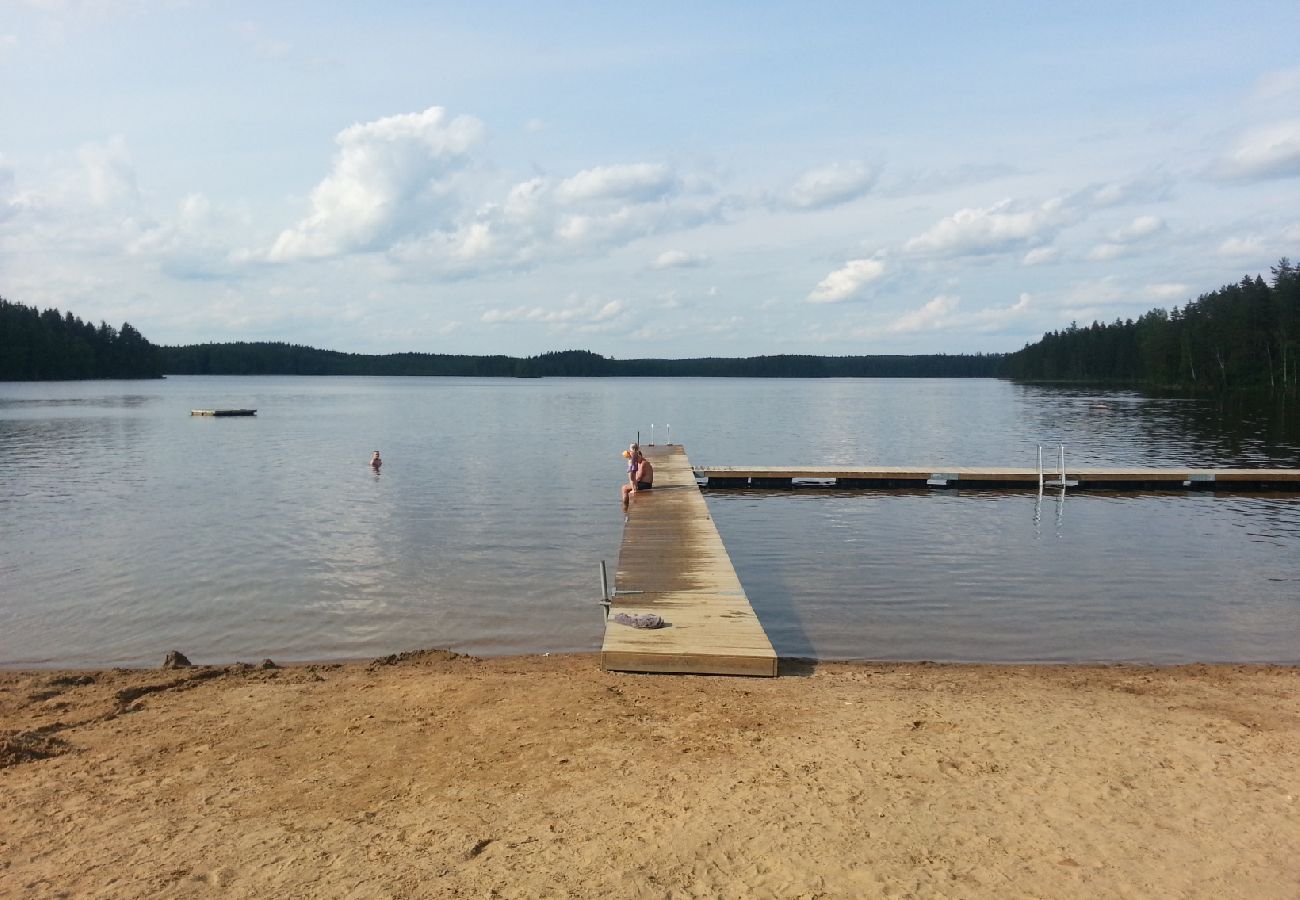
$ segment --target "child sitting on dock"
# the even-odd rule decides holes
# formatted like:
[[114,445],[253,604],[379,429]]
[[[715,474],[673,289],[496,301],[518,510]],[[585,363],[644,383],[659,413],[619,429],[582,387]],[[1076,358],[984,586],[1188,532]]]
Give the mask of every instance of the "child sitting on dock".
[[622,486],[622,502],[626,505],[629,501],[631,495],[643,490],[650,490],[653,486],[653,467],[641,452],[638,444],[632,443],[629,448],[628,483]]

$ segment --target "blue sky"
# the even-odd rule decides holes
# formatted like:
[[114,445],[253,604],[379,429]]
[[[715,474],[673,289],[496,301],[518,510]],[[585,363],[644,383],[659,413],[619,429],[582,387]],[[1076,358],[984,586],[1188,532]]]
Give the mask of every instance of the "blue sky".
[[176,0],[0,0],[0,297],[137,327],[155,343],[274,339],[357,352],[407,351],[529,354],[580,347],[616,357],[1005,351],[1073,321],[1111,320],[1183,302],[1300,251],[1300,3],[895,4],[873,3],[511,4],[180,2]]

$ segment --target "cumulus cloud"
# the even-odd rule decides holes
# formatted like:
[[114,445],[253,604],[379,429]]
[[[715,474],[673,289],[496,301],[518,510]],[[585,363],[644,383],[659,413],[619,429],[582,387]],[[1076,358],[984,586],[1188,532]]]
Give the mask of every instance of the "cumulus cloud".
[[874,259],[859,259],[849,261],[841,268],[828,274],[807,297],[807,301],[813,303],[835,303],[844,301],[855,297],[863,287],[881,278],[885,273],[885,266],[881,261]]
[[424,228],[454,213],[454,175],[468,165],[472,152],[481,142],[485,128],[474,116],[449,117],[444,108],[432,107],[419,113],[403,114],[351,126],[335,136],[338,149],[331,173],[311,191],[311,214],[280,234],[266,255],[272,262],[316,258],[384,248],[409,231]]
[[907,241],[904,246],[905,252],[944,257],[984,255],[1015,250],[1048,242],[1060,229],[1077,218],[1061,199],[1052,199],[1036,206],[1020,206],[1008,199],[986,208],[965,208],[938,222],[924,233]]
[[[628,164],[589,168],[562,180],[538,176],[511,186],[502,201],[483,203],[462,223],[397,243],[388,255],[397,262],[431,274],[453,277],[491,270],[528,268],[549,260],[571,259],[591,255],[644,237],[679,230],[721,217],[724,205],[704,187],[687,183],[670,166],[655,164]],[[667,251],[658,261],[660,267],[699,265],[708,261],[680,251]],[[465,234],[476,236],[471,252],[455,253],[452,248],[465,245]],[[468,231],[470,220],[478,231]]]
[[860,161],[834,163],[805,172],[785,191],[781,199],[784,206],[797,210],[811,210],[824,209],[854,200],[870,191],[878,178],[878,170],[866,162]]
[[555,192],[557,200],[564,204],[581,204],[593,202],[644,202],[661,198],[672,191],[676,185],[676,178],[668,166],[660,164],[626,164],[591,168],[580,172],[560,183]]
[[1111,234],[1111,241],[1118,243],[1130,243],[1149,237],[1163,230],[1165,226],[1164,220],[1156,216],[1147,215],[1135,218],[1131,222]]
[[686,251],[673,249],[662,252],[651,262],[650,268],[657,270],[664,270],[678,268],[688,268],[704,266],[709,262],[708,258],[704,256],[690,253]]
[[935,329],[944,327],[950,317],[959,307],[960,299],[954,296],[938,295],[918,309],[904,314],[896,319],[884,329],[887,334],[902,334]]
[[1134,246],[1157,234],[1165,228],[1164,220],[1156,216],[1147,215],[1137,217],[1127,224],[1111,232],[1108,240],[1091,248],[1086,255],[1086,259],[1093,261],[1108,261],[1130,255],[1134,252]]
[[1230,238],[1222,242],[1216,249],[1216,253],[1220,256],[1233,258],[1250,257],[1257,257],[1265,253],[1265,246],[1263,240],[1256,236]]
[[1252,131],[1242,136],[1234,147],[1213,166],[1211,174],[1222,180],[1263,180],[1300,177],[1300,120],[1292,120]]
[[506,309],[494,308],[485,311],[480,318],[483,323],[492,326],[522,323],[537,323],[552,326],[554,330],[573,330],[585,332],[602,330],[629,311],[629,304],[622,299],[604,300],[596,298],[581,298],[570,296],[560,307],[528,306],[522,305]]
[[1022,260],[1022,265],[1029,267],[1044,264],[1055,260],[1059,255],[1058,249],[1053,247],[1040,247],[1031,250],[1025,254]]

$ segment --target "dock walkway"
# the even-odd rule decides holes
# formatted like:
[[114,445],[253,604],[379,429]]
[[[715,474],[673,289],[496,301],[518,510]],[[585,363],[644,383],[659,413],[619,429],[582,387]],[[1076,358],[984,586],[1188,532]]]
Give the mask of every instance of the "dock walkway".
[[[796,481],[827,483],[846,488],[891,487],[1038,487],[1040,474],[1038,468],[996,467],[881,466],[869,467],[829,467],[712,466],[694,468],[694,475],[705,480],[708,487],[792,487]],[[1079,486],[1117,490],[1204,489],[1300,491],[1300,469],[1174,468],[1067,468],[1066,480]],[[1059,480],[1061,474],[1049,465],[1041,476],[1048,481]]]
[[[777,655],[751,606],[707,508],[687,456],[680,445],[646,446],[644,452],[654,468],[654,489],[634,495],[628,509],[614,586],[615,592],[601,652],[602,668],[614,671],[776,676]],[[639,629],[616,623],[614,615],[656,614],[671,624],[661,629]]]

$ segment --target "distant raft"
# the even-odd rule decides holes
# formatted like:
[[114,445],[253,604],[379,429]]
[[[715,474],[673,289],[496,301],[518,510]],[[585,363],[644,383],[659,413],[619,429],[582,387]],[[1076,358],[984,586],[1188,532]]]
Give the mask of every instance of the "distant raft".
[[189,412],[191,416],[211,416],[216,417],[239,416],[252,416],[256,415],[257,409],[229,408],[231,409],[193,409]]

